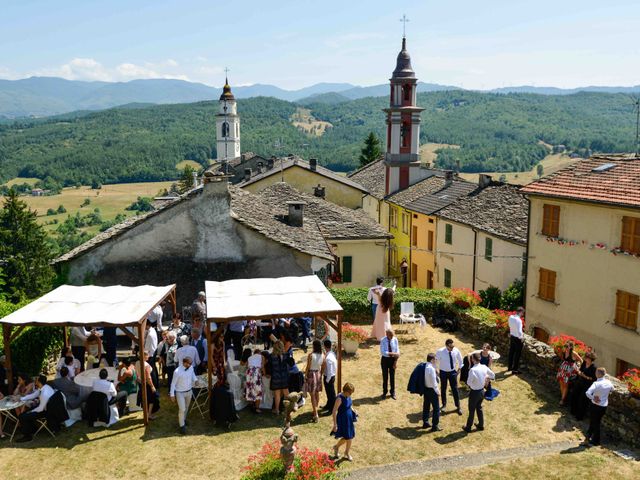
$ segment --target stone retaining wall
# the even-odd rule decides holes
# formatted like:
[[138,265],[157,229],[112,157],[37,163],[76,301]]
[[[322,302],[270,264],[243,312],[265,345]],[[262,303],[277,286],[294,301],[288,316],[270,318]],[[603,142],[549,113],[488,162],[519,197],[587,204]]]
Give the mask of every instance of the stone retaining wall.
[[[612,376],[608,376],[614,385],[614,390],[609,397],[609,405],[603,421],[604,427],[604,435],[608,438],[629,445],[640,446],[640,399],[631,396],[625,384]],[[558,390],[556,374],[560,361],[551,347],[525,334],[524,343],[521,362],[526,372],[545,385]],[[509,339],[508,334],[499,331],[494,327],[481,323],[478,319],[463,313],[457,315],[460,322],[460,330],[469,336],[491,343],[503,356],[507,355],[509,347]]]

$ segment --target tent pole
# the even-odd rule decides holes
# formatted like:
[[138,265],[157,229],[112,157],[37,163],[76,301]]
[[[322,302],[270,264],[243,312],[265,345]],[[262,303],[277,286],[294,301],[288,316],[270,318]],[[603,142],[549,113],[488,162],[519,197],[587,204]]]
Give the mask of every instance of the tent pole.
[[139,356],[141,368],[142,402],[143,412],[144,426],[148,425],[149,421],[148,416],[148,408],[146,376],[144,356],[144,329],[146,326],[146,320],[142,321],[144,322],[138,324],[138,338]]
[[338,356],[337,377],[337,381],[338,385],[337,386],[339,392],[342,388],[342,314],[339,313],[337,316],[338,332]]
[[212,348],[211,341],[210,320],[208,317],[206,320],[206,329],[207,351],[207,387],[207,392],[209,400],[209,405],[211,405],[212,385],[212,375],[213,363],[211,357]]
[[175,288],[174,288],[171,294],[171,298],[173,310],[173,315],[175,316],[177,312],[177,306],[176,293]]
[[11,356],[11,343],[10,341],[12,326],[8,324],[3,324],[4,353],[6,358],[5,361],[5,366],[6,374],[8,382],[9,394],[13,394],[13,370]]
[[63,326],[63,341],[65,349],[69,347],[69,344],[68,331],[66,326]]

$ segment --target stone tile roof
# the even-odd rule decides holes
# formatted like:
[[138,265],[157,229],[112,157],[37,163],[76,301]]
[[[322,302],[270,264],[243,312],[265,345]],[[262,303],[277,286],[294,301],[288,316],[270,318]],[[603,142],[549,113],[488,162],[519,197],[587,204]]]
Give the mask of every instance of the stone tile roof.
[[436,215],[442,218],[465,224],[477,229],[495,236],[524,246],[527,242],[528,212],[528,202],[521,192],[520,187],[514,185],[494,183],[482,189],[478,189],[473,193],[460,199],[439,211]]
[[[640,207],[640,158],[633,155],[598,155],[575,163],[548,176],[527,185],[522,189],[522,193],[562,198],[567,198],[592,202],[635,207]],[[599,167],[603,167],[601,171],[593,171]],[[613,165],[610,169],[604,166]]]
[[383,158],[362,167],[348,175],[348,178],[360,184],[368,190],[369,194],[379,199],[385,198],[385,168]]
[[[231,199],[231,218],[277,242],[307,254],[330,260],[334,257],[322,234],[316,225],[307,225],[302,227],[292,227],[286,224],[275,209],[264,203],[262,199],[256,195],[233,186],[228,186]],[[203,186],[199,186],[181,195],[177,198],[154,202],[155,210],[131,217],[99,234],[63,255],[54,260],[54,264],[68,261],[82,255],[103,244],[116,238],[152,217],[160,215],[167,210],[179,204],[192,200],[202,193]]]
[[[298,157],[288,157],[286,158],[276,160],[273,168],[261,173],[252,176],[250,180],[239,183],[238,186],[243,187],[254,183],[263,179],[280,173],[281,169],[284,170],[297,166],[306,170],[312,171],[308,162]],[[317,165],[315,173],[321,176],[328,178],[366,193],[369,191],[364,186],[345,176],[340,175],[333,171],[324,167]]]
[[258,194],[264,202],[280,210],[281,215],[288,215],[288,207],[285,202],[292,201],[302,201],[306,203],[304,214],[305,223],[311,221],[318,225],[319,229],[327,240],[340,240],[385,239],[393,237],[384,228],[372,219],[361,209],[355,210],[340,206],[325,200],[299,191],[287,183],[279,182],[264,189]]
[[404,189],[390,195],[385,198],[388,202],[407,208],[415,201],[429,194],[432,194],[442,189],[445,185],[445,177],[434,174]]
[[427,194],[408,204],[407,209],[428,215],[431,215],[454,202],[460,198],[470,194],[478,188],[478,185],[461,179],[454,179],[450,185],[446,185],[442,188],[433,193]]

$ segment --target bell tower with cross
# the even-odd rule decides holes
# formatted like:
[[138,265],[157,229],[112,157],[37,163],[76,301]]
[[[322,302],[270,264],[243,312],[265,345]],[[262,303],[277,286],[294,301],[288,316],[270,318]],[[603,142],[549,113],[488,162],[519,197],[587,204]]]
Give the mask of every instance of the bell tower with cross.
[[228,75],[229,69],[225,67],[225,83],[222,94],[219,99],[219,109],[216,118],[216,133],[217,161],[224,162],[240,156],[240,119],[237,113],[237,108],[236,101],[228,81]]
[[387,147],[385,157],[385,189],[387,195],[408,187],[423,178],[419,152],[420,114],[424,109],[417,107],[417,79],[411,65],[411,60],[406,47],[406,23],[409,21],[404,14],[401,20],[403,24],[402,48],[397,57],[396,67],[390,80],[390,102],[389,107],[385,109],[387,129]]

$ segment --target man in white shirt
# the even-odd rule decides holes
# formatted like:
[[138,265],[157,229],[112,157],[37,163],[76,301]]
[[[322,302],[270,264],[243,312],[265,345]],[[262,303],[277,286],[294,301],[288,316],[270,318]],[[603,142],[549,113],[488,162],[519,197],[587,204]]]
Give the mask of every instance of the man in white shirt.
[[606,377],[606,370],[603,366],[596,369],[596,381],[587,389],[586,396],[591,400],[590,421],[584,445],[600,445],[601,421],[605,414],[608,404],[608,396],[613,389],[613,385]]
[[518,307],[516,313],[510,316],[508,320],[510,335],[510,345],[508,357],[508,370],[515,374],[520,374],[519,368],[520,358],[523,347],[523,323],[522,319],[525,311],[523,307]]
[[123,411],[125,406],[128,393],[123,390],[118,392],[113,382],[108,379],[108,372],[106,369],[102,368],[99,373],[99,378],[93,381],[92,387],[92,391],[103,393],[107,396],[108,405],[118,404],[119,409]]
[[[436,363],[436,355],[430,352],[427,356],[427,362],[425,368],[425,390],[423,398],[423,407],[422,416],[423,422],[422,429],[431,428],[431,431],[440,431],[443,429],[439,425],[439,417],[440,413],[439,398],[440,393],[439,382]],[[432,423],[430,425],[429,420],[431,407],[433,407]]]
[[386,398],[388,387],[388,382],[390,387],[389,392],[392,399],[396,400],[395,389],[395,371],[398,359],[400,355],[398,340],[394,335],[393,329],[386,329],[386,335],[380,342],[381,365],[383,380],[383,389],[382,398]]
[[471,428],[476,412],[478,419],[476,426],[478,431],[484,430],[484,419],[482,405],[484,398],[485,387],[488,379],[495,380],[495,375],[487,366],[480,363],[481,359],[479,352],[471,355],[472,365],[469,371],[467,382],[466,382],[470,389],[468,404],[469,412],[467,422],[463,429],[467,433],[471,432]]
[[147,322],[150,323],[152,327],[155,327],[157,333],[160,334],[163,329],[162,327],[163,309],[161,305],[157,305],[149,314],[147,318]]
[[191,366],[192,362],[191,357],[185,357],[182,362],[182,365],[174,371],[169,393],[172,403],[177,401],[178,407],[178,419],[181,434],[186,434],[186,417],[192,397],[192,390],[197,380],[194,370]]
[[37,420],[45,417],[47,404],[49,400],[55,392],[53,388],[46,384],[47,378],[43,375],[39,375],[35,381],[36,391],[19,399],[24,402],[39,398],[39,404],[30,411],[22,413],[18,418],[19,424],[23,437],[17,440],[18,443],[27,442],[32,440],[34,434],[37,429]]
[[440,374],[441,388],[442,412],[446,408],[447,400],[446,396],[447,384],[449,383],[458,415],[462,415],[460,404],[458,388],[458,374],[460,369],[463,365],[463,359],[459,350],[455,347],[452,339],[445,340],[445,346],[437,350],[435,355],[438,362]]
[[333,352],[331,340],[325,339],[323,343],[325,350],[325,364],[323,380],[327,401],[325,405],[322,409],[330,413],[332,413],[336,398],[335,383],[337,368],[337,361],[335,353]]
[[192,359],[192,363],[196,368],[200,363],[199,355],[196,348],[189,344],[190,339],[186,334],[180,337],[181,347],[177,351],[175,357],[176,365],[182,365],[184,359],[188,357]]
[[376,281],[376,285],[373,286],[369,289],[367,299],[370,302],[372,310],[372,316],[375,321],[376,312],[378,304],[378,295],[381,295],[384,290],[383,284],[384,280],[382,277],[377,277]]
[[72,352],[74,357],[80,361],[81,368],[80,372],[84,370],[85,356],[85,348],[86,342],[91,332],[87,331],[84,326],[80,326],[76,327],[72,327],[70,334],[70,343]]

